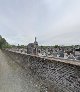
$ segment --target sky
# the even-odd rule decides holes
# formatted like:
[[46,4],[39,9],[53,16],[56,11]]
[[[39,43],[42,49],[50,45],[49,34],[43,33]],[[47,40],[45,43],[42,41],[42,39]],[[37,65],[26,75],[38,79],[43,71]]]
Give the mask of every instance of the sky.
[[18,44],[22,45],[20,44],[26,45],[29,43],[30,43],[34,42],[34,38],[37,37],[37,42],[38,40],[39,45],[73,45],[80,44],[80,9],[80,0],[0,0],[0,35],[5,38],[8,42],[8,43],[17,45]]

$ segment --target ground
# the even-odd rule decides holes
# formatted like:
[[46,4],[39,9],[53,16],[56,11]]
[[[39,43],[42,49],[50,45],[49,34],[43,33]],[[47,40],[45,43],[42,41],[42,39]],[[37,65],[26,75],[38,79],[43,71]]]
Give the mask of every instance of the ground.
[[0,92],[40,92],[39,86],[38,85],[36,81],[35,83],[35,80],[28,74],[26,70],[25,70],[14,61],[10,58],[8,57],[0,50]]

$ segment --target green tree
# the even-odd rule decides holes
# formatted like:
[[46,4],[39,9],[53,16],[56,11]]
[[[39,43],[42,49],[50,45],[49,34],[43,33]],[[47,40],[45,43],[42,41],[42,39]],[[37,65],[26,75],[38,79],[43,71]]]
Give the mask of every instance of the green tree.
[[5,38],[2,38],[1,34],[0,36],[0,49],[10,47],[10,45],[6,42]]
[[54,48],[59,48],[61,46],[55,45]]

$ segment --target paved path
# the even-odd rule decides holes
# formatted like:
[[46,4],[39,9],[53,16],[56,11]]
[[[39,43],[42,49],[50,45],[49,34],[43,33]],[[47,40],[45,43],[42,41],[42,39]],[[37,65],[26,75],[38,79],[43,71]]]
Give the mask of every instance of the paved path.
[[36,83],[34,79],[33,81],[33,78],[26,72],[27,71],[22,68],[12,60],[3,53],[2,52],[0,49],[0,92],[40,92],[39,87],[37,83],[37,81]]

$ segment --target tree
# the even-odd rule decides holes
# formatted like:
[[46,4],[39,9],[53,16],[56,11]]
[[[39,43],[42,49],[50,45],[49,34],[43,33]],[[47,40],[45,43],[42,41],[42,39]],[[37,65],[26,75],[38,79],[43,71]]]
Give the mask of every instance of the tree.
[[0,36],[0,49],[5,48],[9,46],[10,46],[6,41],[4,37],[3,39],[1,35]]
[[61,46],[55,45],[54,48],[59,48]]

